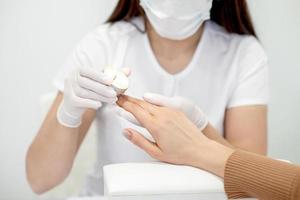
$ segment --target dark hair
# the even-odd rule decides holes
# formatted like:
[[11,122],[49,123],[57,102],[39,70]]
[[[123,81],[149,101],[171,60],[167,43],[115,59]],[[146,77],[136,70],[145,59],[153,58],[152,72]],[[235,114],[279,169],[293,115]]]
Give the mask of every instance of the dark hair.
[[[223,27],[230,33],[235,33],[243,35],[250,35],[257,36],[252,22],[248,7],[246,0],[214,0],[213,5],[211,11],[211,20],[215,22]],[[143,10],[139,4],[139,0],[119,0],[119,1],[115,9],[107,21],[108,23],[112,23],[123,20],[126,21],[130,21],[134,17],[141,16],[145,18],[145,14]]]

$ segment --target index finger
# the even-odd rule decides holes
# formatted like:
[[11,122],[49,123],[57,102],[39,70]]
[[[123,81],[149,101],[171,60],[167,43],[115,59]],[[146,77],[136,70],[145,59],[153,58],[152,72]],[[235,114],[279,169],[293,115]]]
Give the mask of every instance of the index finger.
[[159,108],[157,107],[159,106],[154,105],[143,100],[142,100],[132,97],[124,95],[128,101],[132,102],[133,103],[137,104],[147,111],[152,115],[154,115],[158,113],[159,112],[157,112]]
[[131,100],[128,96],[122,95],[121,94],[118,98],[117,105],[118,105],[127,111],[134,115],[134,116],[141,124],[143,126],[148,129],[148,128],[151,129],[151,124],[153,127],[153,117],[151,113],[150,113],[136,102]]

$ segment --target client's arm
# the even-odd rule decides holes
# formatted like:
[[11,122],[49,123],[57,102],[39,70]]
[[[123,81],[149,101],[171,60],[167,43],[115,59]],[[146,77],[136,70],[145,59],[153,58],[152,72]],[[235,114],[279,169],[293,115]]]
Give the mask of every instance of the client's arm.
[[295,200],[300,198],[300,167],[290,164],[278,161],[262,156],[233,149],[209,139],[191,122],[187,118],[182,112],[169,108],[156,106],[140,100],[125,96],[120,96],[117,104],[134,115],[134,116],[152,135],[156,143],[149,141],[135,130],[131,129],[124,130],[125,136],[132,142],[144,150],[154,158],[168,163],[189,165],[209,171],[219,176],[224,178],[225,190],[229,198],[238,198],[252,196],[261,199],[286,199]]
[[241,198],[249,196],[253,196],[262,199],[269,199],[292,200],[300,199],[300,167],[298,166],[280,161],[274,160],[270,158],[252,153],[237,150],[231,155],[226,164],[224,177],[225,191],[230,199],[237,198]]

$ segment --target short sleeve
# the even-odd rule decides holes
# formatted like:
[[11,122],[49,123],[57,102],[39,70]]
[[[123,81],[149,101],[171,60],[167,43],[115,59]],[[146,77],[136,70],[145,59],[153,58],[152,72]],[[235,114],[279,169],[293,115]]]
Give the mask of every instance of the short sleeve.
[[103,26],[85,36],[73,50],[59,70],[53,81],[54,87],[60,91],[64,91],[64,81],[68,75],[78,68],[94,68],[100,70],[104,68],[107,62],[108,53],[109,51],[108,47],[109,39],[105,34],[105,27]]
[[237,54],[239,58],[238,58],[236,83],[233,88],[229,101],[227,105],[228,108],[240,106],[253,105],[267,105],[269,100],[269,69],[268,60],[266,55],[262,47],[259,43],[254,37],[250,37],[242,44]]

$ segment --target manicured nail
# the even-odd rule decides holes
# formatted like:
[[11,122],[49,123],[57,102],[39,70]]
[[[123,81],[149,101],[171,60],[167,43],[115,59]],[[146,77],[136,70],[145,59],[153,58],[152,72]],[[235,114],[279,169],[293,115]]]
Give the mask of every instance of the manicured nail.
[[123,129],[123,135],[129,140],[131,140],[132,136],[132,133],[125,129],[124,131]]
[[124,95],[119,95],[118,98],[118,100],[123,100],[124,99]]

